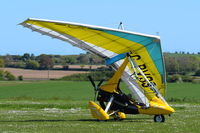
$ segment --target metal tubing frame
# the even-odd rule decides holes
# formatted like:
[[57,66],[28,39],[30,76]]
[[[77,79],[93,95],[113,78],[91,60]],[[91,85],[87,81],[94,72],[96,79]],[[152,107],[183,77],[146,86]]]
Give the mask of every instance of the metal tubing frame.
[[143,77],[148,83],[153,92],[157,95],[156,96],[163,100],[167,105],[168,105],[168,104],[165,99],[161,96],[155,85],[154,85],[151,83],[143,72],[134,60],[134,58],[133,60],[129,54],[128,57],[130,63],[132,67],[132,68],[136,68]]
[[106,107],[105,112],[107,113],[110,108],[111,105],[114,99],[114,96],[112,96],[109,101]]
[[[136,68],[143,77],[147,82],[150,86],[152,90],[153,92],[154,90],[154,94],[155,92],[157,96],[158,92],[158,91],[155,87],[155,85],[154,85],[150,82],[146,76],[137,64],[129,55],[128,57],[129,61],[132,67],[132,68]],[[134,69],[134,71],[135,71],[135,70]]]

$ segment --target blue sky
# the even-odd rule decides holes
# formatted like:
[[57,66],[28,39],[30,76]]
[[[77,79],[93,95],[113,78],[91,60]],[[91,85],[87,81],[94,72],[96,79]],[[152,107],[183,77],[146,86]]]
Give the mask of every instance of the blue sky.
[[84,53],[79,48],[73,47],[69,44],[65,42],[45,36],[39,34],[21,26],[16,25],[28,18],[35,18],[46,19],[75,22],[93,25],[98,25],[106,27],[117,28],[120,21],[124,23],[125,30],[155,35],[158,31],[161,38],[162,47],[164,52],[184,51],[187,52],[200,52],[200,0],[166,0],[168,1],[160,0],[1,0],[0,9],[0,15],[1,19],[0,24],[1,28],[0,39],[0,55],[11,54],[33,53],[37,55],[44,53],[47,54],[59,54],[63,55]]

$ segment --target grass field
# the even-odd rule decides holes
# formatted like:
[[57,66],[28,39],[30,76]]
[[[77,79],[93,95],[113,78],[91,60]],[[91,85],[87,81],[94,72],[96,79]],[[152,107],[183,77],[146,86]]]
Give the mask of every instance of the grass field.
[[[93,99],[93,91],[89,82],[77,82],[55,81],[14,81],[10,82],[6,81],[2,81],[0,84],[0,132],[50,132],[60,132],[71,133],[75,132],[102,133],[113,133],[117,132],[124,133],[134,132],[157,133],[181,133],[185,132],[192,133],[199,133],[200,121],[200,96],[199,98],[200,90],[200,84],[192,84],[188,83],[176,84],[168,84],[167,99],[171,100],[170,104],[176,109],[176,113],[170,117],[166,116],[166,123],[153,123],[153,116],[143,115],[128,115],[127,119],[123,121],[115,121],[111,120],[106,122],[99,122],[92,118],[87,107],[87,101]],[[124,88],[125,84],[122,84],[122,88]]]

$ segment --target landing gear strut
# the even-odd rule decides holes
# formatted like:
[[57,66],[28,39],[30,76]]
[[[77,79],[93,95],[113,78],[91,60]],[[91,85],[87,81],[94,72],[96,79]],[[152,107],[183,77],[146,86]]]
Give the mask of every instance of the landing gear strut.
[[165,120],[165,119],[164,115],[155,115],[154,118],[154,122],[164,122]]

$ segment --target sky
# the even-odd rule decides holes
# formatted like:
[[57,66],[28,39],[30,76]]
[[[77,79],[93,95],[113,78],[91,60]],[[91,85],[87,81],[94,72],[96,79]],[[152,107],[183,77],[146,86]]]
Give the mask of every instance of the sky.
[[34,18],[74,22],[113,28],[117,28],[121,20],[123,22],[125,30],[154,35],[160,35],[163,52],[168,52],[183,51],[193,53],[200,52],[200,0],[1,0],[0,5],[0,29],[0,55],[12,54],[19,55],[26,53],[32,53],[36,55],[43,54],[52,54],[67,55],[85,53],[78,48],[74,47],[67,43],[47,36],[42,35],[36,32],[32,32],[30,29],[24,28],[18,24],[29,18]]

